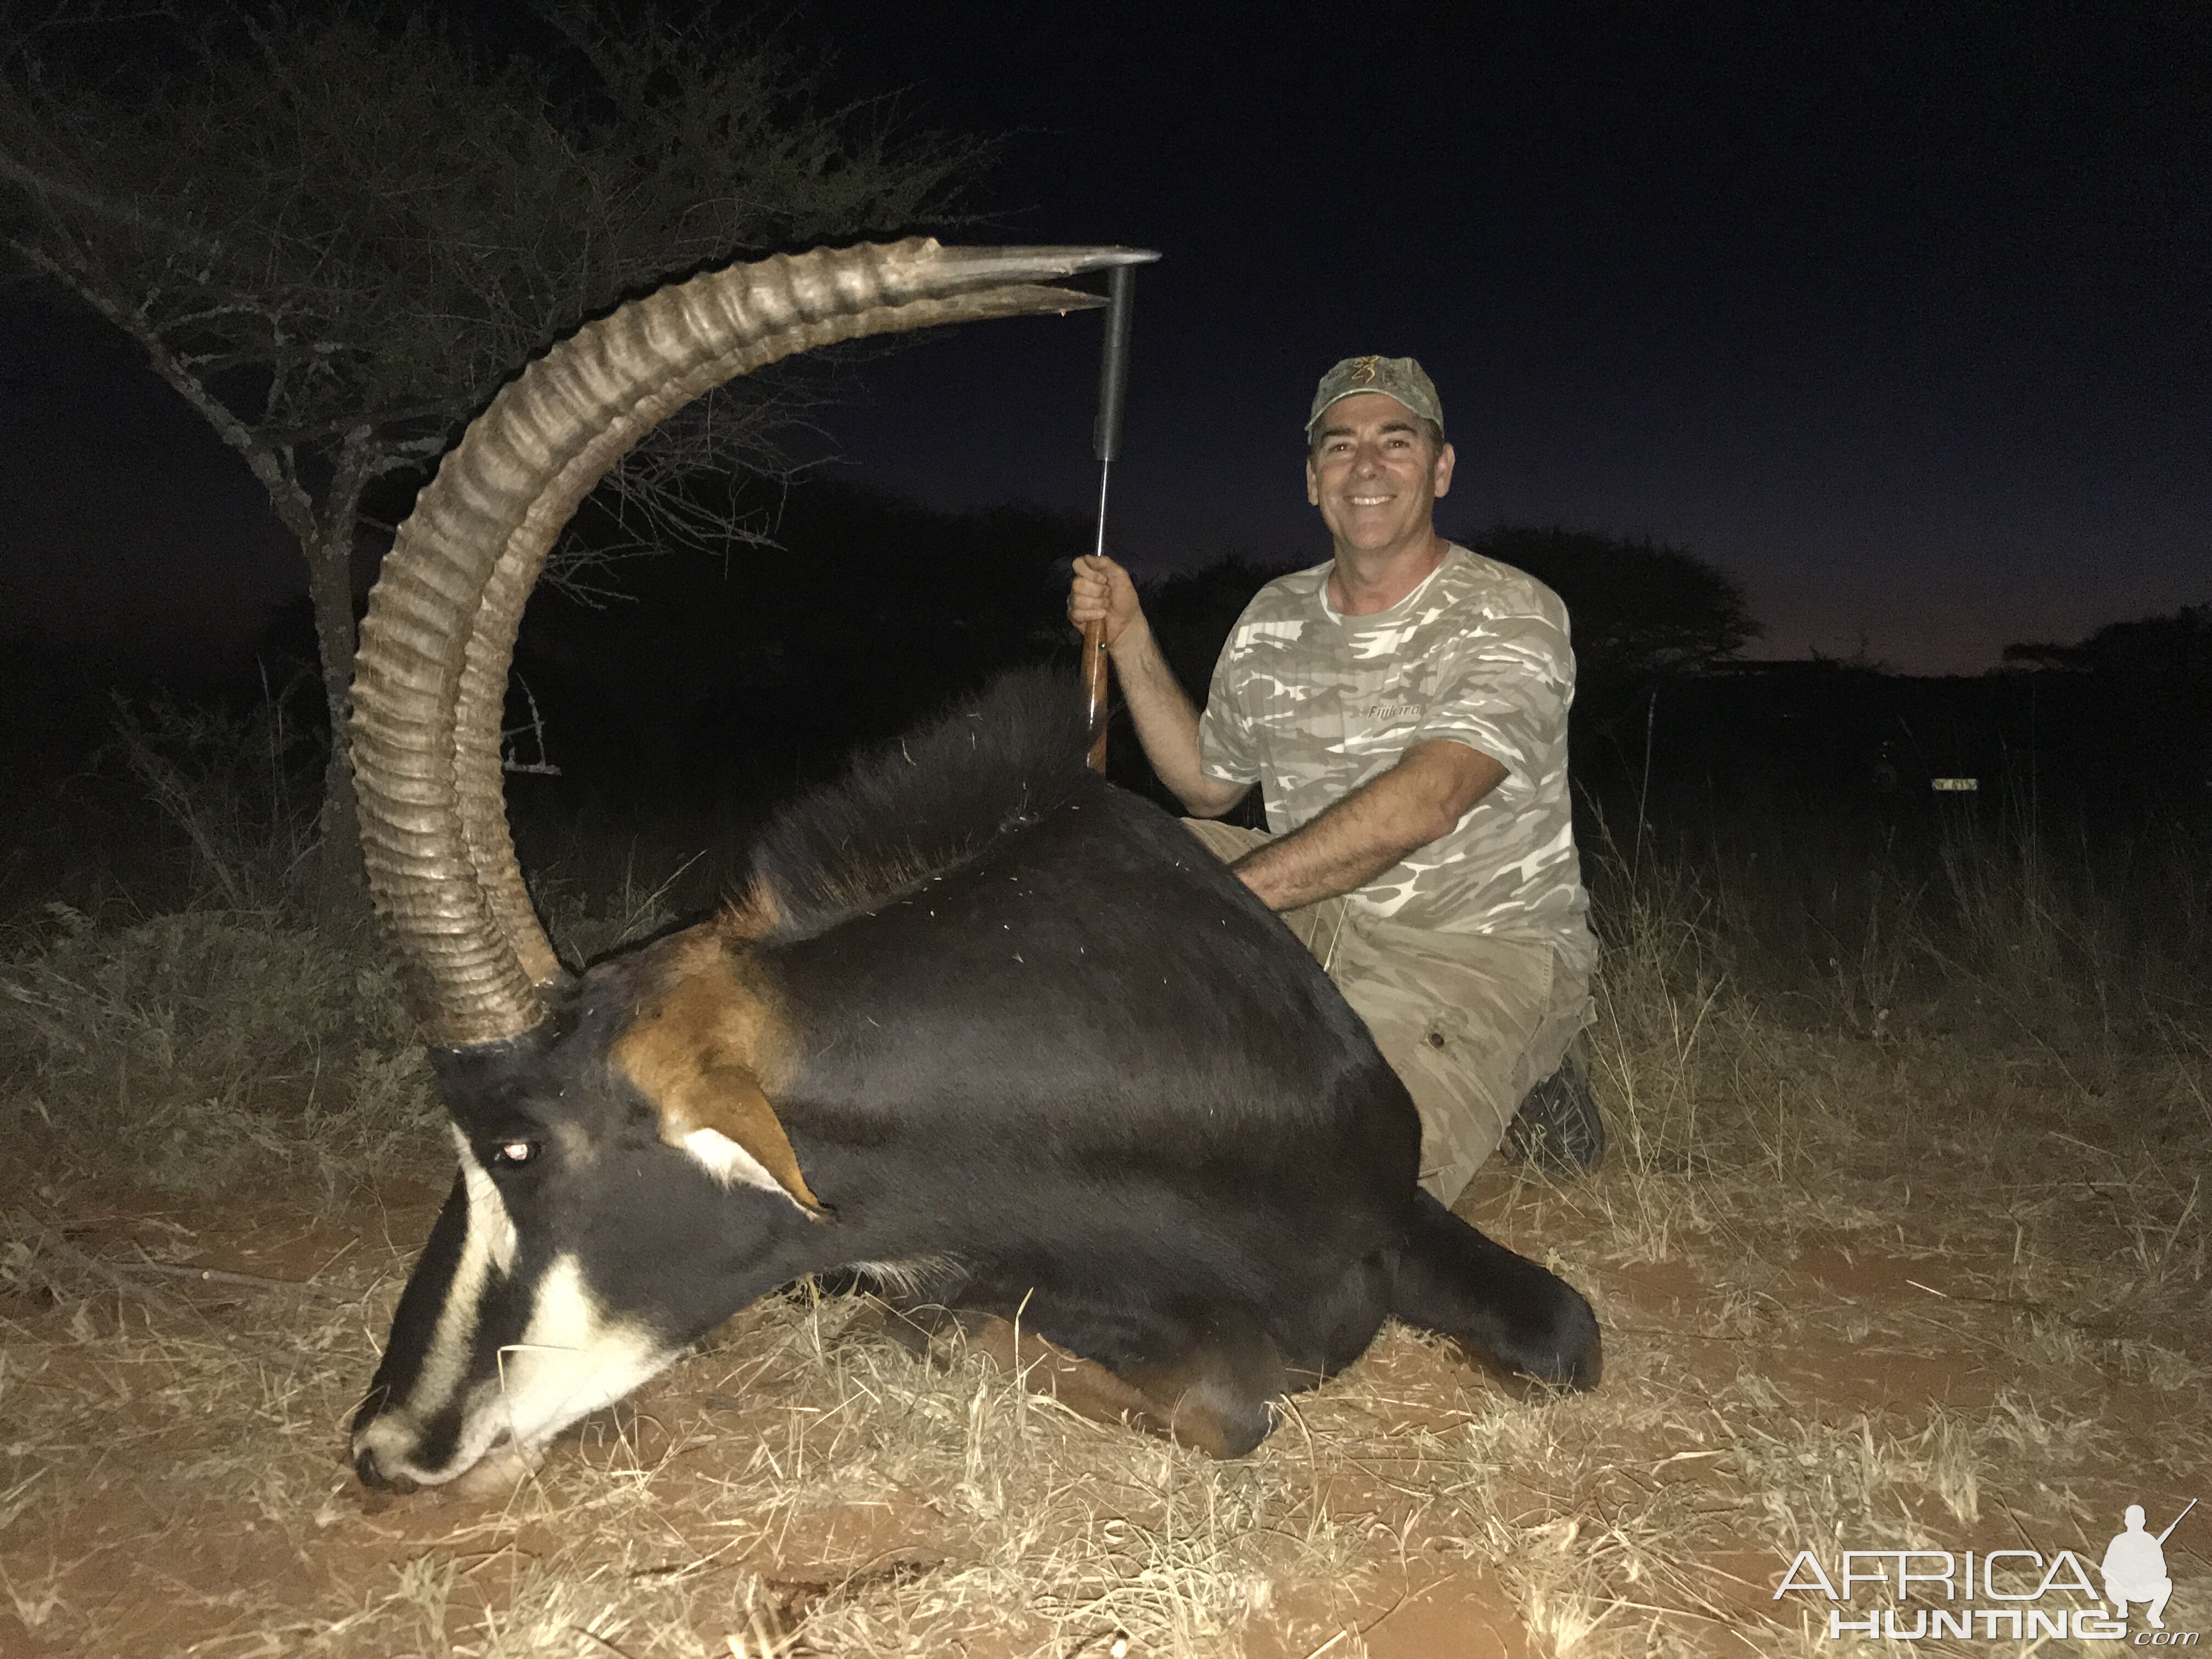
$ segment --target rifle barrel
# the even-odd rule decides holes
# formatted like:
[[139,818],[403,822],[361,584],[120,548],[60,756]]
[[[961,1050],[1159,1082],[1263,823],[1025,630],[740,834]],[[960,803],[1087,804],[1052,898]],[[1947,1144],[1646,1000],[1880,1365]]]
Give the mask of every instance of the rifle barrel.
[[2157,1535],[2157,1541],[2162,1546],[2166,1540],[2195,1505],[2197,1499],[2191,1498],[2183,1510],[2166,1529]]
[[[1125,404],[1134,269],[1127,265],[1115,267],[1109,275],[1109,300],[1102,348],[1098,406],[1094,422],[1093,447],[1101,469],[1094,553],[1103,556],[1110,466],[1119,453]],[[1109,715],[1109,665],[1101,624],[1088,624],[1084,630],[1084,686],[1087,720],[1092,740],[1086,761],[1091,770],[1103,774],[1106,766],[1106,740]]]

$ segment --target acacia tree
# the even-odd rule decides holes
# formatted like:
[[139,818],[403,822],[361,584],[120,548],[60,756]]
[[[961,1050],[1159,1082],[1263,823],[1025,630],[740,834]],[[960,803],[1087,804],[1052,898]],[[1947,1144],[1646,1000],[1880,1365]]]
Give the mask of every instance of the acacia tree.
[[[317,909],[325,918],[359,913],[359,856],[344,716],[356,642],[351,568],[372,490],[418,479],[495,388],[538,349],[629,294],[693,266],[912,224],[936,214],[981,155],[975,143],[899,133],[876,106],[824,111],[788,52],[656,17],[617,28],[586,6],[547,4],[542,51],[492,55],[420,15],[390,22],[343,9],[275,6],[209,29],[203,14],[79,9],[11,27],[0,45],[0,234],[15,257],[131,337],[153,368],[248,465],[305,557],[331,732],[320,823]],[[604,485],[627,520],[697,533],[677,477],[702,455],[763,465],[796,412],[792,381],[742,380]]]

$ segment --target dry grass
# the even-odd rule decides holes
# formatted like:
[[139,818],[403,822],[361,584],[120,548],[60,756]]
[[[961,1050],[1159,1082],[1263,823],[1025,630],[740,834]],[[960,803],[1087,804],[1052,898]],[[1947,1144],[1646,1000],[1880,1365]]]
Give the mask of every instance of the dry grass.
[[118,899],[94,916],[58,902],[0,927],[0,1130],[24,1174],[49,1187],[94,1179],[202,1194],[235,1191],[258,1180],[337,1195],[437,1147],[437,1109],[416,1030],[399,1000],[395,977],[367,939],[339,944],[319,936],[291,907],[292,890],[310,851],[319,763],[315,745],[289,718],[283,696],[269,693],[240,716],[159,700],[118,711],[114,752],[189,850],[194,904],[150,915]]
[[[1608,1381],[1595,1395],[1532,1402],[1504,1397],[1440,1346],[1395,1329],[1348,1376],[1310,1396],[1252,1458],[1226,1465],[1079,1420],[973,1360],[932,1371],[874,1334],[866,1303],[793,1297],[752,1308],[623,1409],[593,1419],[505,1501],[367,1496],[340,1463],[343,1427],[444,1176],[416,1134],[420,1083],[364,1085],[331,1057],[404,1054],[386,987],[254,913],[221,911],[101,929],[61,921],[19,947],[6,969],[11,1133],[56,1123],[0,1239],[0,1652],[131,1656],[939,1655],[1359,1656],[1832,1652],[1809,1604],[1771,1591],[1796,1549],[2070,1547],[2094,1560],[2128,1501],[2170,1519],[2212,1452],[2201,1403],[2212,1369],[2204,1180],[2212,1077],[2202,978],[2125,966],[2141,942],[2046,866],[1960,842],[1951,886],[1876,885],[1874,912],[1795,978],[1775,969],[1759,895],[1661,862],[1607,883],[1608,959],[1592,1060],[1618,1150],[1599,1176],[1560,1185],[1495,1170],[1477,1188],[1479,1219],[1586,1286],[1607,1324]],[[210,1170],[325,1170],[327,1195],[241,1192],[191,1205],[87,1183],[92,1148],[138,1135],[150,1153],[186,1135],[222,1149]],[[2208,1622],[2207,1530],[2191,1520],[2168,1542],[2176,1630]],[[579,949],[654,921],[653,886],[635,881],[625,915],[564,919]],[[306,1124],[322,1127],[322,1152],[283,1150]]]
[[358,951],[330,947],[312,931],[270,911],[193,910],[104,927],[58,905],[43,927],[0,957],[0,1135],[47,1181],[101,1177],[202,1193],[225,1191],[255,1176],[304,1176],[325,1192],[336,1192],[435,1146],[436,1109],[417,1036],[387,968]]

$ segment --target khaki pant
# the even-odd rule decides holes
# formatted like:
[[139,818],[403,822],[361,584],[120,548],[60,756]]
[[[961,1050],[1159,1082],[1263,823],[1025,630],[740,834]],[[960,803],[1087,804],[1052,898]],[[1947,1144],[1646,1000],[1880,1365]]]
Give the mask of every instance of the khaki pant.
[[[1412,1095],[1422,1122],[1421,1184],[1449,1206],[1498,1146],[1528,1091],[1556,1071],[1590,1016],[1589,985],[1551,946],[1538,942],[1439,932],[1373,919],[1338,896],[1279,916],[1328,973]],[[1184,819],[1186,829],[1225,862],[1270,841],[1267,835],[1208,820]]]

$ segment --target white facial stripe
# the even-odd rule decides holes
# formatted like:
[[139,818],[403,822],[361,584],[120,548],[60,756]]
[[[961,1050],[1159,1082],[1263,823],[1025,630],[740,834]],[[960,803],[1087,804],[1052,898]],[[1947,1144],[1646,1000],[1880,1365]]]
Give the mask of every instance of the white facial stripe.
[[469,1214],[469,1238],[472,1245],[477,1238],[480,1224],[489,1260],[503,1273],[511,1273],[518,1243],[517,1231],[497,1186],[474,1156],[458,1127],[453,1132],[459,1148],[462,1170],[467,1194]]
[[533,1451],[574,1421],[623,1397],[672,1362],[678,1352],[629,1321],[606,1317],[574,1255],[556,1256],[538,1286],[532,1316],[521,1340],[502,1353],[500,1374],[472,1399],[465,1443],[478,1439],[478,1414],[483,1418],[482,1444],[504,1427],[526,1452]]
[[475,1157],[465,1136],[453,1127],[465,1193],[465,1228],[460,1253],[414,1386],[404,1401],[395,1401],[368,1425],[358,1439],[386,1469],[428,1483],[450,1477],[419,1472],[413,1460],[423,1425],[459,1393],[467,1378],[481,1304],[491,1269],[510,1272],[517,1247],[517,1231],[496,1187]]
[[405,1406],[408,1415],[423,1421],[453,1398],[465,1380],[479,1308],[493,1265],[506,1270],[512,1263],[516,1241],[514,1225],[499,1194],[457,1126],[453,1127],[466,1194],[466,1224],[462,1249],[416,1385]]
[[574,1255],[556,1256],[537,1288],[532,1316],[520,1340],[502,1351],[496,1375],[471,1389],[454,1456],[442,1469],[422,1469],[413,1460],[418,1433],[414,1410],[378,1418],[360,1437],[386,1470],[428,1486],[446,1483],[477,1465],[503,1433],[512,1437],[507,1455],[530,1464],[545,1443],[577,1419],[624,1396],[672,1362],[678,1353],[631,1322],[605,1318]]

